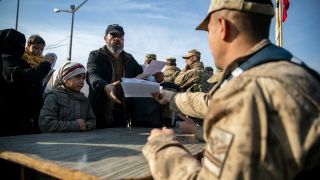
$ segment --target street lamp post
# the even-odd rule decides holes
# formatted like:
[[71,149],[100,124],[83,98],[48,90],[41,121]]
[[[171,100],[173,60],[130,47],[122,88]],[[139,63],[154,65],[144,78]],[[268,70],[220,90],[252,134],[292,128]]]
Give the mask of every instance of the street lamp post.
[[72,14],[71,27],[70,39],[69,48],[69,53],[68,60],[71,61],[72,45],[73,36],[73,32],[74,16],[75,12],[84,4],[89,0],[85,0],[85,1],[81,3],[78,7],[75,7],[75,5],[71,5],[70,8],[70,10],[63,10],[56,8],[54,8],[54,12],[56,13],[63,12],[71,13]]
[[18,25],[19,11],[19,6],[20,2],[21,1],[17,0],[17,6],[16,15],[16,19],[15,30],[18,30]]

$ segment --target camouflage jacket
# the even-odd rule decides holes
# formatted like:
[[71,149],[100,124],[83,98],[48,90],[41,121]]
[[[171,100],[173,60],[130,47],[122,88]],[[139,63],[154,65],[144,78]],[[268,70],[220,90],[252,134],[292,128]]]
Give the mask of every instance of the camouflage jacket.
[[[194,117],[200,119],[204,119],[207,112],[208,107],[210,100],[208,94],[203,92],[197,92],[195,93],[187,92],[185,93],[179,93],[175,95],[169,105],[171,110],[177,112],[181,112],[186,115],[192,117]],[[214,75],[210,77],[207,81],[210,86],[207,88],[211,88],[216,84],[217,84],[222,77],[223,73],[223,71],[219,71],[214,74]]]
[[174,81],[176,77],[180,72],[181,71],[178,67],[174,66],[166,66],[164,72],[163,71],[164,76],[164,80],[162,81],[166,82],[170,82],[174,83]]
[[184,68],[178,75],[175,79],[174,83],[180,86],[181,90],[185,92],[201,92],[205,91],[204,88],[204,84],[205,84],[207,79],[205,77],[204,67],[202,62],[197,62],[193,64],[188,68]]
[[[204,126],[204,137],[207,143],[204,150],[204,156],[201,163],[190,154],[172,135],[158,136],[150,140],[143,148],[143,152],[149,163],[152,174],[155,179],[245,179],[293,179],[297,173],[312,167],[320,162],[320,147],[320,118],[320,83],[303,68],[285,61],[278,61],[263,64],[244,71],[241,75],[230,80],[223,86],[219,87],[221,81],[207,94],[208,110],[205,115]],[[243,61],[251,54],[264,47],[268,42],[262,41],[248,55],[238,59]],[[236,67],[237,60],[225,69],[225,73],[230,72]]]

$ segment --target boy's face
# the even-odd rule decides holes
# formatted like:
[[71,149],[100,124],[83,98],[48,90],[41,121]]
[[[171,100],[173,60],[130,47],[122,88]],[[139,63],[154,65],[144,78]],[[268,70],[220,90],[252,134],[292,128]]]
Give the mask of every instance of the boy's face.
[[66,80],[65,86],[70,90],[76,92],[80,92],[80,91],[84,85],[84,81],[85,75],[83,72],[83,74],[79,74]]
[[30,51],[32,55],[37,56],[38,56],[42,55],[44,48],[44,44],[31,44],[29,47],[29,51]]

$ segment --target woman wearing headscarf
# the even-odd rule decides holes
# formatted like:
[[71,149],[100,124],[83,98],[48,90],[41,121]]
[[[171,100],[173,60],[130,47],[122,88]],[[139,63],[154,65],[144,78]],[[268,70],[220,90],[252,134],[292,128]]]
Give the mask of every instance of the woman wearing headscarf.
[[25,44],[26,40],[24,34],[21,33],[13,29],[0,30],[0,41],[1,63],[0,67],[1,69],[0,81],[1,86],[0,97],[0,118],[1,116],[0,136],[1,136],[35,133],[34,129],[37,125],[37,120],[33,118],[40,112],[39,106],[41,106],[34,101],[35,96],[39,97],[43,94],[34,94],[33,89],[38,83],[39,85],[41,81],[51,69],[51,61],[49,60],[40,63],[38,68],[34,69],[21,58],[25,50]]

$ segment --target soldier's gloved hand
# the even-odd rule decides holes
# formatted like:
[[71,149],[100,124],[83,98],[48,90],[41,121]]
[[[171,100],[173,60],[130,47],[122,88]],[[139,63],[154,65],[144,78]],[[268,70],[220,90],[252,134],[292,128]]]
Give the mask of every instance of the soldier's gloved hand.
[[118,81],[110,84],[105,85],[104,90],[105,94],[113,101],[119,104],[121,104],[121,102],[115,95],[116,88],[115,86],[121,83]]
[[161,90],[161,92],[160,93],[156,92],[158,93],[152,93],[153,98],[161,104],[168,104],[171,100],[174,94],[176,94],[175,92],[167,90]]

